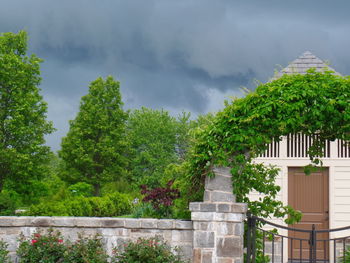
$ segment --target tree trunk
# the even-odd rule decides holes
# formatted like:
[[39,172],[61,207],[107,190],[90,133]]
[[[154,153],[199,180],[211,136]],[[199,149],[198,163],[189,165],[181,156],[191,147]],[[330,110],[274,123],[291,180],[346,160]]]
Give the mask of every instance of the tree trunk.
[[93,185],[94,187],[94,196],[100,196],[100,184],[95,184]]

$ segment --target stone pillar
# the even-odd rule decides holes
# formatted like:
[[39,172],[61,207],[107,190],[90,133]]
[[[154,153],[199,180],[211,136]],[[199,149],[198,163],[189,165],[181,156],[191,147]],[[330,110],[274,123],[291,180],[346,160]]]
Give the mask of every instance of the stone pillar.
[[204,200],[203,202],[194,202],[190,203],[191,216],[193,223],[194,234],[193,237],[193,263],[243,263],[243,244],[244,224],[243,222],[247,208],[246,204],[235,203],[235,197],[232,192],[232,184],[230,170],[229,168],[214,168],[215,178],[206,178]]

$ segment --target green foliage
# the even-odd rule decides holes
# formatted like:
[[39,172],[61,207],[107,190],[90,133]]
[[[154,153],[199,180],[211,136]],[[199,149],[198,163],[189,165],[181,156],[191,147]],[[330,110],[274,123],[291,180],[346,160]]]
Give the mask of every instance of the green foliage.
[[40,94],[38,86],[41,80],[40,75],[40,64],[42,60],[34,55],[26,56],[27,46],[27,34],[22,30],[18,34],[10,33],[0,34],[0,191],[4,189],[12,189],[21,194],[27,195],[30,191],[34,181],[39,180],[45,175],[48,158],[49,148],[44,145],[45,141],[44,136],[51,133],[54,130],[51,123],[46,121],[47,105],[43,100]]
[[[238,202],[246,202],[253,213],[258,216],[268,217],[272,215],[276,217],[285,218],[290,223],[297,221],[301,215],[276,199],[279,188],[275,183],[277,169],[273,167],[267,167],[254,163],[253,159],[263,152],[272,139],[279,141],[282,136],[295,133],[302,133],[308,135],[318,134],[317,138],[309,151],[311,161],[314,165],[320,163],[318,156],[322,156],[322,147],[325,140],[333,140],[337,139],[350,140],[350,105],[349,101],[350,93],[350,78],[337,76],[330,72],[320,73],[311,70],[307,75],[285,75],[279,79],[260,85],[255,91],[240,99],[236,99],[226,105],[225,109],[218,113],[212,123],[204,130],[196,134],[196,145],[193,147],[188,165],[193,185],[198,184],[203,185],[203,178],[211,175],[212,168],[216,165],[222,165],[232,167],[234,192]],[[256,201],[249,200],[248,195],[252,191],[257,191],[265,195]]]
[[146,239],[140,238],[135,242],[127,242],[124,246],[114,250],[115,255],[112,259],[112,263],[138,263],[142,262],[153,263],[184,263],[179,254],[178,249],[175,249],[175,253],[173,253],[170,246],[163,241],[157,237],[153,238]]
[[170,116],[168,112],[163,110],[154,110],[142,107],[140,110],[135,110],[130,113],[127,125],[127,134],[129,149],[129,158],[130,162],[129,167],[130,179],[132,180],[139,186],[143,184],[153,187],[158,186],[160,181],[167,166],[177,160],[176,151],[176,130],[177,126],[176,119]]
[[0,194],[0,215],[3,216],[9,215],[13,215],[20,202],[20,198],[18,194],[14,191],[10,190],[11,191],[5,190],[3,190]]
[[341,256],[338,258],[340,263],[349,263],[350,261],[350,246],[346,246],[346,248],[344,252],[346,254],[343,256]]
[[3,263],[10,263],[10,257],[8,256],[9,252],[7,249],[8,246],[4,241],[0,240],[0,262]]
[[74,197],[74,198],[61,201],[49,202],[43,202],[37,205],[31,206],[26,214],[33,216],[70,216],[103,217],[110,217],[119,216],[131,213],[133,207],[130,196],[126,194],[118,193],[113,193],[115,194],[110,194],[103,197]]
[[74,243],[68,242],[66,251],[65,251],[63,263],[107,263],[108,257],[103,247],[101,238],[98,234],[92,238],[85,238],[79,235],[79,239]]
[[154,209],[150,203],[144,203],[142,202],[135,206],[131,216],[134,218],[157,218],[157,213]]
[[91,83],[88,94],[82,97],[81,101],[80,110],[75,119],[70,122],[70,129],[67,135],[62,141],[62,149],[59,153],[65,164],[63,178],[71,183],[84,182],[94,186],[94,195],[100,195],[101,184],[117,180],[125,174],[126,160],[124,154],[126,146],[125,141],[125,123],[127,115],[122,108],[122,102],[120,92],[119,83],[110,76],[105,80],[99,78]]
[[17,250],[17,254],[19,257],[19,263],[51,263],[62,262],[66,248],[63,242],[63,238],[61,236],[59,232],[54,232],[51,228],[46,235],[39,233],[34,233],[31,238],[27,239],[23,236],[21,237],[19,246]]
[[68,187],[69,192],[70,191],[73,196],[80,196],[87,197],[92,196],[93,190],[93,189],[92,185],[83,182],[79,182],[77,183],[72,185]]

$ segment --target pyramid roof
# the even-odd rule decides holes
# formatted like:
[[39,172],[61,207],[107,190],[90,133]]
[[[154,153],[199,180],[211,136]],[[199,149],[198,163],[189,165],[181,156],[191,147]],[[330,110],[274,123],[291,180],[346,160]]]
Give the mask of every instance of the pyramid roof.
[[328,70],[334,71],[334,74],[338,75],[342,75],[340,73],[336,72],[333,68],[329,67],[326,63],[308,51],[306,51],[299,57],[288,65],[287,67],[283,69],[275,75],[273,79],[279,78],[280,77],[285,74],[306,74],[308,69],[313,68],[318,72],[330,71]]

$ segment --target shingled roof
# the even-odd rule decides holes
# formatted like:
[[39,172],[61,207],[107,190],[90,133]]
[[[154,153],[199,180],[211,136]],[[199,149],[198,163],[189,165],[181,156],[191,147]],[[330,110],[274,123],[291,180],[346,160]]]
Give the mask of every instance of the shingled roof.
[[291,63],[285,68],[283,69],[275,75],[273,79],[279,78],[280,77],[285,74],[306,74],[308,69],[313,68],[315,68],[317,72],[322,72],[326,70],[330,70],[335,72],[333,73],[337,75],[342,75],[327,65],[322,60],[318,58],[310,52],[308,51],[307,51],[304,53],[298,58]]

